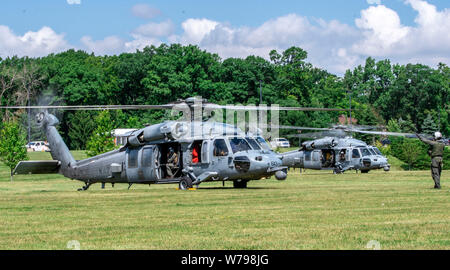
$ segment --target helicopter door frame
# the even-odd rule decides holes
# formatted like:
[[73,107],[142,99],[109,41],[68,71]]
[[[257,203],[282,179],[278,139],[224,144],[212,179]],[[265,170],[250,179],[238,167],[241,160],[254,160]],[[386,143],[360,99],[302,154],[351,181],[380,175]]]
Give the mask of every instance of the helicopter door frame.
[[[357,169],[359,169],[361,166],[362,154],[359,148],[352,148],[351,151],[351,163],[352,163],[354,168]],[[359,156],[357,157],[354,156],[354,152],[355,150],[357,151]]]
[[153,147],[152,157],[153,161],[153,167],[152,165],[154,172],[156,182],[157,181],[162,179],[161,162],[160,163],[161,154],[160,147],[157,145],[154,146],[156,147]]
[[[227,138],[216,138],[213,140],[211,140],[209,153],[211,157],[211,166],[216,170],[220,171],[225,169],[229,166],[230,162],[229,158],[231,158],[230,153],[231,151],[226,139]],[[215,143],[219,141],[223,141],[223,144],[220,145],[221,148],[217,147],[220,146]],[[218,150],[222,150],[219,153]]]
[[210,145],[209,140],[205,140],[202,142],[201,151],[201,163],[204,164],[209,164],[211,159],[210,158]]

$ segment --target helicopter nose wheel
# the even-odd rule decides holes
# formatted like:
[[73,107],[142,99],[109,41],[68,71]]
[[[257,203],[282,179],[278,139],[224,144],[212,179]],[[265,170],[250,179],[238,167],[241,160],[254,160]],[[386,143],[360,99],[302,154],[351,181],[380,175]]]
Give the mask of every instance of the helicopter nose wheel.
[[188,189],[193,187],[191,178],[187,176],[183,177],[179,183],[179,189],[182,190],[188,190]]
[[84,191],[89,189],[89,188],[92,183],[86,182],[84,187],[83,185],[83,187],[78,189],[78,191]]

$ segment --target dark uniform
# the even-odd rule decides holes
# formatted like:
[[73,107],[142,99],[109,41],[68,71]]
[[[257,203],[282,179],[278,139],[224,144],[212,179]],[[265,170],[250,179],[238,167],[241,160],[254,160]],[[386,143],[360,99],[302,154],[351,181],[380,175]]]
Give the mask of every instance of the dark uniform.
[[168,155],[166,167],[167,171],[167,175],[169,178],[173,178],[174,174],[174,172],[178,167],[178,154],[171,149],[170,148]]
[[434,180],[435,184],[434,188],[440,189],[441,188],[440,183],[440,178],[443,165],[443,158],[444,148],[445,146],[443,142],[438,140],[435,141],[426,139],[417,134],[417,137],[423,142],[428,144],[432,147],[431,148],[429,152],[430,155],[432,160],[431,165],[431,172],[433,180]]

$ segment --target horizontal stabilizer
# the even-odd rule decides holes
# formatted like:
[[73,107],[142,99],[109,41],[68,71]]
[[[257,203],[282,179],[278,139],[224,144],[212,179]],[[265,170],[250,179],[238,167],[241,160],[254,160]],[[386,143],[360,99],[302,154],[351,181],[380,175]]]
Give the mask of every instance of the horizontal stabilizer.
[[57,160],[46,160],[42,161],[22,161],[18,163],[14,170],[13,174],[47,174],[58,173],[58,172],[61,162]]

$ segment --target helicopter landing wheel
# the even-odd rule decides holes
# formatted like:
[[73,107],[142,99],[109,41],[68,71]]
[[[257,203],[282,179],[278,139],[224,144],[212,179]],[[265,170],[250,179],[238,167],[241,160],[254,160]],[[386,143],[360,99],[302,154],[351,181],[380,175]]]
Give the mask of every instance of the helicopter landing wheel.
[[368,170],[361,170],[361,173],[368,173],[370,171]]
[[247,182],[249,181],[245,180],[234,180],[233,183],[233,187],[236,188],[247,188]]
[[188,189],[193,187],[191,178],[189,177],[183,177],[179,183],[179,189],[182,190],[188,190]]

